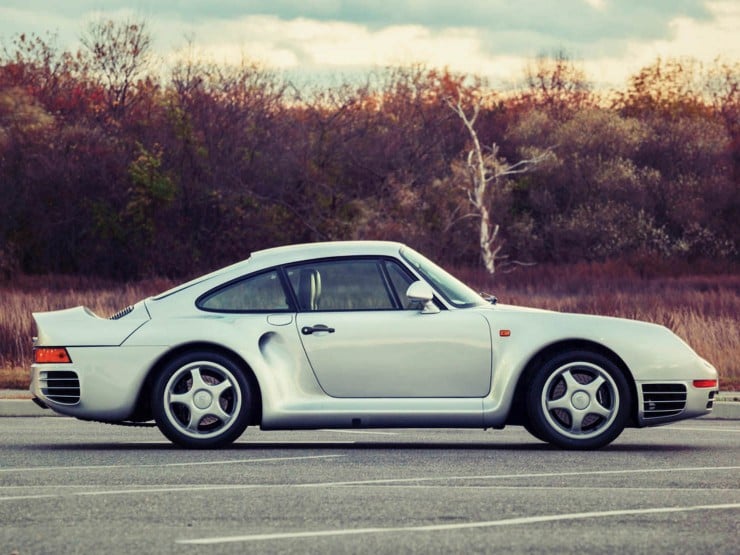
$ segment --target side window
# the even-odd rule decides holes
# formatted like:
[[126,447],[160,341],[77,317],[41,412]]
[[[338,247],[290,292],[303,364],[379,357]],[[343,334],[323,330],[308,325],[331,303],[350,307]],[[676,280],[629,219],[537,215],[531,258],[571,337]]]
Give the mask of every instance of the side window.
[[289,311],[289,304],[277,271],[271,271],[246,278],[210,293],[200,299],[197,304],[199,308],[212,311],[237,312],[262,311]]
[[409,300],[406,294],[407,289],[416,279],[408,275],[396,262],[386,261],[384,263],[392,284],[404,309],[418,308],[415,302]]
[[286,271],[301,311],[385,310],[398,308],[383,274],[380,261],[369,259],[348,259],[341,260],[318,262],[289,267]]

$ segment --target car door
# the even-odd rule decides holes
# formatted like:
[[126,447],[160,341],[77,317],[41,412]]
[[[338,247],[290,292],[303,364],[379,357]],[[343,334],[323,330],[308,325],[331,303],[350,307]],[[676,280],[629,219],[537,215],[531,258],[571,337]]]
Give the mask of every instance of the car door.
[[345,258],[291,266],[286,271],[299,306],[296,322],[297,330],[316,378],[326,393],[336,397],[484,397],[491,388],[491,336],[488,323],[477,310],[442,310],[436,313],[423,313],[405,298],[405,287],[415,279],[395,261],[378,258]]

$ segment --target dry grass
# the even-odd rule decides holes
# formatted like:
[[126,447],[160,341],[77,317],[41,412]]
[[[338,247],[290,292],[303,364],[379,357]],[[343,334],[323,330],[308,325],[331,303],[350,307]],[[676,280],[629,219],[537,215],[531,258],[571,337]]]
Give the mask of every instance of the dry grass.
[[[464,280],[479,289],[495,293],[501,302],[564,311],[617,316],[654,322],[670,328],[719,369],[723,390],[740,390],[740,275],[686,276],[672,278],[642,277],[628,270],[607,265],[576,265],[567,267],[553,267],[541,266],[521,269],[511,274],[499,274],[492,280],[484,272],[460,269],[454,272]],[[35,332],[30,313],[86,305],[100,316],[108,317],[121,308],[171,287],[173,283],[166,280],[151,280],[122,285],[117,283],[61,276],[57,277],[27,277],[17,285],[0,287],[0,370],[0,387],[27,388],[31,349],[31,338]]]
[[119,310],[137,301],[170,288],[174,284],[166,280],[149,280],[135,283],[125,284],[65,276],[26,276],[13,285],[0,285],[0,388],[27,388],[29,384],[29,372],[32,350],[32,338],[36,333],[32,312],[50,311],[82,305],[88,307],[101,317],[109,317]]
[[480,289],[494,292],[500,302],[562,311],[613,316],[648,321],[666,326],[692,346],[696,352],[711,362],[719,370],[722,390],[740,390],[740,275],[690,276],[671,278],[643,278],[629,272],[620,271],[619,275],[604,265],[577,265],[569,267],[554,267],[532,268],[490,278],[481,272],[462,272],[466,282]]
[[8,368],[0,368],[0,389],[17,389],[24,390],[29,388],[29,368],[14,367]]

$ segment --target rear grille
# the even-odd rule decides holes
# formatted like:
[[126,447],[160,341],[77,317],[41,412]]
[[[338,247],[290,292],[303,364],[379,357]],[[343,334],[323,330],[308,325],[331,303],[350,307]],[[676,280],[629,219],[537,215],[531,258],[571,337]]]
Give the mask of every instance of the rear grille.
[[643,410],[645,418],[657,418],[677,415],[685,409],[687,398],[687,392],[685,384],[642,384],[643,400]]
[[121,318],[133,311],[133,306],[129,306],[119,311],[113,315],[108,319],[112,320],[116,320]]
[[40,380],[41,390],[45,397],[49,400],[60,404],[71,405],[77,404],[80,400],[80,383],[76,372],[68,370],[48,370],[41,373]]

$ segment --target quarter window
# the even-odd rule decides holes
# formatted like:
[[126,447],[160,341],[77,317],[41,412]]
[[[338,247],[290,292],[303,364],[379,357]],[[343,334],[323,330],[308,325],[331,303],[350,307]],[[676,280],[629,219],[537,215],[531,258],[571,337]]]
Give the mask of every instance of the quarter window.
[[404,309],[417,309],[416,303],[414,301],[410,301],[406,295],[407,288],[416,280],[413,278],[396,263],[388,260],[384,262],[391,282]]
[[198,307],[205,310],[229,312],[277,312],[289,310],[289,304],[279,276],[277,271],[271,271],[249,277],[226,286],[208,294],[197,302]]

